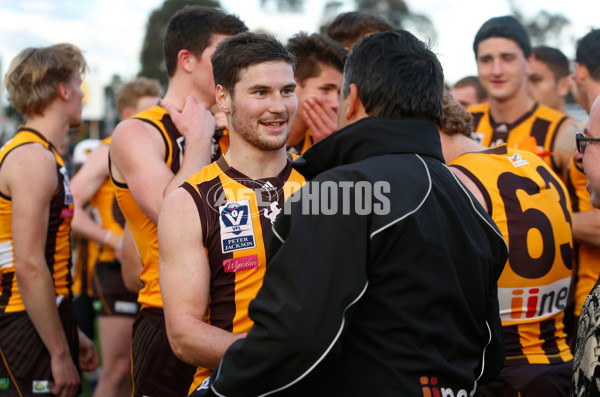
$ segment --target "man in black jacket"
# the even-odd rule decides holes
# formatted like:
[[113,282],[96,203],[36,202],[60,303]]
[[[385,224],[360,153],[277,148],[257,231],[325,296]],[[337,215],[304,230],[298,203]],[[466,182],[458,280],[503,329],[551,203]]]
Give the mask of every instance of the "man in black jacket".
[[233,343],[210,379],[192,395],[244,396],[268,395],[355,396],[465,396],[474,394],[478,383],[495,377],[503,364],[504,354],[496,284],[507,257],[507,247],[494,223],[444,165],[437,126],[441,125],[442,67],[433,52],[406,30],[372,34],[353,50],[346,64],[338,120],[340,130],[312,146],[294,165],[311,182],[291,198],[276,223],[264,285],[250,306],[250,316],[255,323],[246,338]]

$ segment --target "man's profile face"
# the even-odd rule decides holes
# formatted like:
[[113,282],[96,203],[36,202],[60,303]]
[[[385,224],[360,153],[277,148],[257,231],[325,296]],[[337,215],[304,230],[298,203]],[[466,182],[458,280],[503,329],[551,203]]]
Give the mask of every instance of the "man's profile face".
[[479,78],[490,100],[496,100],[502,102],[509,100],[518,96],[521,92],[525,93],[529,64],[522,51],[515,41],[504,38],[495,37],[483,40],[478,45],[477,65]]
[[[574,159],[578,166],[583,166],[583,170],[587,176],[588,182],[586,188],[591,195],[590,200],[591,204],[596,208],[600,208],[600,142],[585,142],[586,146],[583,154],[577,150],[574,155]],[[600,97],[595,100],[593,105],[585,128],[582,133],[583,137],[600,139]]]
[[565,95],[561,95],[559,83],[555,76],[546,63],[534,59],[532,63],[531,72],[528,77],[528,91],[530,96],[537,101],[546,106],[556,109],[560,109]]
[[221,41],[230,36],[222,34],[212,34],[210,40],[209,44],[204,50],[199,58],[196,58],[196,63],[194,71],[195,77],[195,84],[205,100],[213,100],[209,103],[214,103],[214,96],[215,98],[213,71],[211,59],[212,55],[215,51],[217,46]]

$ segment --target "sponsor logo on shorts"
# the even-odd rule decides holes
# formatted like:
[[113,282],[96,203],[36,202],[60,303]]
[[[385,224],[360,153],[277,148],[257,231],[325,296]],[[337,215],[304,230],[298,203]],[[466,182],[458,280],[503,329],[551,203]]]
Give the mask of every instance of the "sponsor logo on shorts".
[[138,304],[134,302],[122,301],[115,301],[114,310],[115,312],[119,313],[134,314],[138,312]]
[[225,272],[229,273],[238,271],[243,270],[257,269],[259,266],[258,259],[258,255],[253,255],[237,258],[228,259],[223,261],[223,265]]
[[449,397],[468,397],[469,393],[464,389],[462,389],[455,391],[449,388],[442,387],[438,385],[438,377],[431,377],[423,376],[419,378],[422,389],[422,393],[423,397],[442,397],[440,396]]
[[33,383],[32,392],[35,394],[48,393],[52,392],[50,390],[50,382],[46,380],[34,380]]
[[8,390],[10,385],[10,379],[8,378],[0,378],[0,390]]
[[250,212],[250,207],[249,200],[243,200],[239,201],[229,202],[225,205],[219,207],[222,249],[222,253],[227,253],[240,250],[254,248],[256,247],[252,218]]

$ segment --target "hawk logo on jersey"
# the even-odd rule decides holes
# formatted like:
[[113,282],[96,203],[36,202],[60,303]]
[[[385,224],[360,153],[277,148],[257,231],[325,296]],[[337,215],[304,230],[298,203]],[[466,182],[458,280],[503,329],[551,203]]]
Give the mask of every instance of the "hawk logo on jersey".
[[256,246],[252,218],[250,215],[250,209],[249,200],[240,200],[242,201],[229,202],[224,205],[219,207],[222,248],[222,252],[226,253],[244,249],[254,248]]
[[507,158],[512,164],[515,168],[524,165],[529,164],[529,162],[525,159],[522,158],[520,154],[516,153],[515,154],[511,156],[507,156]]
[[270,220],[272,224],[274,224],[277,217],[281,210],[277,201],[270,203],[270,213],[268,209],[264,209],[263,211],[263,215]]

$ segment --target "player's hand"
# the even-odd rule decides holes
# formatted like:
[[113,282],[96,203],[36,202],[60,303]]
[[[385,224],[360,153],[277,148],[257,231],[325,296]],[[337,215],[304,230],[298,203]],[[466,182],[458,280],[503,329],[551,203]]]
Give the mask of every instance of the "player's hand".
[[79,365],[81,370],[86,371],[93,371],[99,366],[100,362],[97,352],[93,344],[87,336],[80,330],[78,330],[79,338]]
[[78,390],[80,382],[80,378],[77,370],[73,362],[70,354],[67,352],[62,356],[51,356],[51,370],[54,381],[50,386],[50,391],[57,397],[71,397],[75,396]]
[[215,119],[210,110],[200,104],[198,104],[192,96],[188,96],[181,111],[175,108],[170,102],[162,101],[162,105],[168,112],[176,128],[185,138],[187,143],[197,139],[210,143],[211,139],[214,134],[215,128]]
[[337,130],[337,114],[327,103],[324,97],[320,96],[315,97],[309,97],[304,102],[303,116],[308,126],[311,130],[313,134],[313,141],[317,142]]

